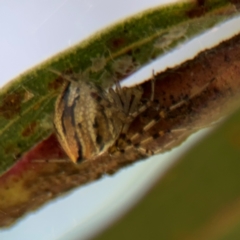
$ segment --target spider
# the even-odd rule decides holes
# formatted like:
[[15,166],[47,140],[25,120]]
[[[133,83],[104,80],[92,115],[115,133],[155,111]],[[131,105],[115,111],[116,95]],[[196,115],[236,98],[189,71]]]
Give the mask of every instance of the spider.
[[155,81],[154,70],[151,82],[151,94],[149,99],[144,103],[142,100],[143,90],[140,85],[131,88],[123,87],[117,82],[115,89],[111,86],[107,91],[90,82],[80,81],[75,77],[70,75],[65,75],[55,70],[49,70],[59,76],[63,77],[66,81],[62,92],[57,99],[55,107],[54,124],[59,142],[71,161],[75,163],[79,163],[85,160],[93,160],[102,154],[107,152],[112,155],[123,153],[132,148],[136,148],[146,156],[155,154],[156,152],[150,151],[144,148],[144,144],[153,139],[162,135],[162,131],[141,141],[137,144],[133,144],[142,134],[150,129],[162,118],[175,109],[180,107],[187,103],[194,97],[206,89],[212,80],[206,84],[196,92],[187,98],[180,101],[166,109],[159,112],[158,116],[146,124],[141,131],[128,138],[125,137],[130,125],[137,116],[148,109],[154,103]]
[[93,159],[111,149],[116,145],[116,146],[119,151],[118,142],[119,136],[125,136],[131,123],[137,116],[148,108],[154,102],[154,93],[155,81],[154,74],[153,72],[152,88],[152,92],[149,100],[144,105],[141,101],[143,92],[142,87],[138,86],[133,88],[121,87],[117,81],[115,90],[111,87],[107,91],[90,82],[82,81],[77,82],[75,78],[70,76],[64,75],[55,70],[51,70],[51,71],[67,80],[62,92],[56,102],[55,109],[54,124],[59,142],[70,159],[75,163],[85,160]]

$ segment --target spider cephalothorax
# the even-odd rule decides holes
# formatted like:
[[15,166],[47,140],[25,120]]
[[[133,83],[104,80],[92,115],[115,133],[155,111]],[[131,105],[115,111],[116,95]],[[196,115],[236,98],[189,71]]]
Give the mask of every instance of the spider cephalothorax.
[[[68,76],[61,75],[68,80],[56,102],[55,110],[54,123],[56,131],[60,144],[69,157],[74,162],[79,162],[83,160],[90,160],[109,150],[117,141],[120,135],[127,132],[129,125],[136,116],[147,108],[153,99],[153,95],[148,103],[142,104],[141,100],[143,91],[141,87],[138,86],[133,88],[121,88],[119,84],[116,84],[115,90],[111,88],[104,90],[90,82],[82,81],[75,81],[75,79]],[[55,70],[54,72],[58,74]]]

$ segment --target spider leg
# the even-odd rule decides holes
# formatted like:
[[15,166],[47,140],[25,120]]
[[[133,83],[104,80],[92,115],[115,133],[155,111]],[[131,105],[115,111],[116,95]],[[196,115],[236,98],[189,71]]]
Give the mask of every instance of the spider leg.
[[136,105],[131,107],[130,112],[129,118],[133,120],[134,119],[143,112],[151,106],[154,100],[155,92],[155,78],[154,69],[153,72],[153,76],[151,80],[151,95],[149,100],[143,105],[138,109],[135,112],[131,113],[132,112],[134,108],[132,107],[136,107]]
[[76,84],[78,82],[74,80],[74,78],[66,74],[61,73],[61,72],[51,68],[50,68],[47,70],[55,74],[56,75],[61,77],[68,81]]
[[115,90],[111,88],[110,87],[109,92],[113,100],[116,107],[116,109],[122,109],[123,107],[121,100],[119,96],[119,94],[118,94],[114,91]]
[[118,111],[122,111],[125,116],[127,116],[130,110],[129,111],[132,95],[130,90],[129,92],[129,88],[122,88],[119,82],[120,81],[116,81],[115,86],[116,87],[115,90],[112,88],[109,89],[109,92],[114,103],[115,104],[113,104]]
[[[119,155],[128,151],[132,149],[136,149],[144,156],[150,156],[158,153],[164,150],[165,149],[174,142],[178,140],[180,136],[179,136],[175,138],[170,142],[160,148],[160,150],[155,151],[147,149],[144,145],[154,140],[167,134],[171,134],[173,130],[166,130],[164,131],[160,131],[157,133],[144,139],[138,143],[132,143],[131,140],[126,140],[125,143],[129,144],[122,149],[118,149],[120,150],[116,152],[112,155]],[[186,132],[186,130],[182,132]]]
[[170,107],[159,112],[159,114],[147,124],[144,126],[141,132],[135,134],[129,139],[131,142],[135,140],[142,135],[143,132],[146,132],[151,129],[151,128],[168,114],[174,110],[184,105],[189,103],[189,101],[195,97],[200,94],[207,89],[207,87],[215,80],[214,78],[204,85],[197,91],[191,95],[184,99],[183,99]]
[[[137,149],[145,156],[150,156],[161,153],[166,151],[171,148],[169,147],[172,145],[180,139],[184,137],[186,135],[187,137],[187,131],[183,132],[183,133],[179,135],[174,137],[171,141],[155,150],[151,150],[147,149],[142,146],[141,146]],[[153,137],[151,140],[149,136],[147,143],[148,142],[154,139]],[[159,136],[164,135],[164,133],[160,133],[162,134],[159,134]],[[172,133],[172,131],[171,131],[167,133]]]
[[[132,88],[129,92],[129,88],[125,87],[122,88],[119,82],[118,80],[115,85],[116,85],[116,90],[113,90],[111,87],[111,94],[114,100],[121,103],[122,104],[118,104],[119,108],[126,116],[130,113],[131,109],[129,109],[132,105],[132,103],[130,107],[130,105],[132,96]],[[135,101],[135,98],[134,99]]]
[[124,98],[123,110],[126,115],[127,117],[127,115],[130,111],[131,106],[130,102],[131,104],[131,98],[132,96],[130,91],[126,91]]
[[[141,136],[146,132],[150,130],[154,125],[162,119],[168,114],[174,110],[188,103],[192,99],[207,89],[207,87],[216,79],[214,78],[213,78],[199,89],[186,98],[182,99],[182,100],[171,106],[166,109],[161,110],[157,116],[144,126],[142,130],[141,131],[136,133],[127,139],[125,134],[120,137],[122,137],[121,141],[117,141],[117,148],[121,154],[133,148],[137,149],[141,152],[145,152],[144,156],[145,155],[151,155],[156,153],[151,151],[150,151],[146,149],[144,151],[144,145],[151,141],[168,133],[181,132],[182,130],[183,134],[183,135],[190,131],[190,130],[194,131],[200,128],[188,128],[174,129],[165,131],[161,131],[143,140],[138,143],[133,143]],[[168,142],[167,146],[163,146],[158,152],[162,151],[170,145]],[[172,141],[177,141],[180,137],[179,135],[177,138]]]
[[[119,151],[119,153],[124,153],[132,149],[136,149],[140,152],[145,156],[149,156],[163,152],[170,148],[168,147],[170,146],[186,135],[187,136],[189,132],[194,132],[201,129],[211,127],[215,125],[216,125],[216,123],[212,123],[204,126],[194,127],[179,128],[168,130],[163,131],[163,130],[160,131],[155,134],[144,139],[138,143],[134,144],[131,141],[131,140],[126,141],[129,145]],[[150,150],[145,147],[144,146],[150,142],[160,137],[162,137],[166,135],[175,134],[175,133],[179,134],[177,136],[173,136],[171,141],[155,150]]]
[[129,113],[124,126],[121,134],[124,135],[126,134],[131,123],[135,118],[143,112],[147,110],[152,104],[154,102],[155,88],[155,78],[154,69],[153,72],[153,76],[151,82],[151,94],[150,98],[144,105],[140,106],[140,108],[137,107],[139,103],[140,99],[138,97],[134,97],[132,102],[130,106],[130,108],[128,112]]

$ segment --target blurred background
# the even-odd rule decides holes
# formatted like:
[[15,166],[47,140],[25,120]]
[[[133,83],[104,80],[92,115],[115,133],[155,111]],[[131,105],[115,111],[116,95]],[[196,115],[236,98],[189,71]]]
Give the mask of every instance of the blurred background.
[[[56,0],[48,1],[44,0],[20,1],[9,0],[0,2],[0,27],[1,31],[0,46],[0,82],[2,86],[26,70],[42,62],[57,53],[85,39],[105,27],[146,9],[170,2],[169,0],[127,1],[125,5],[122,0]],[[152,157],[145,161],[137,163],[120,171],[113,176],[106,176],[100,180],[75,190],[67,195],[49,203],[39,210],[29,214],[15,225],[8,229],[0,230],[0,240],[27,239],[36,239],[54,240],[59,239],[85,239],[106,226],[120,216],[142,197],[153,184],[175,161],[176,156],[180,156],[197,141],[207,134],[208,130],[203,130],[193,136],[180,147],[167,153]],[[127,85],[136,83],[151,76],[153,69],[157,72],[173,66],[187,58],[191,58],[198,52],[239,31],[240,19],[225,23],[190,41],[168,54],[145,67],[127,80]]]

